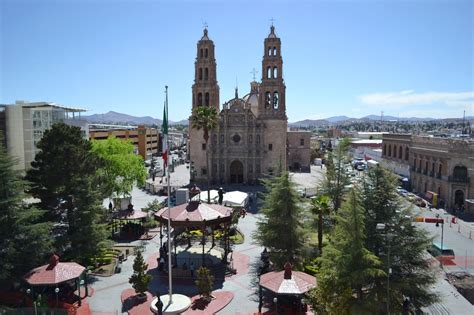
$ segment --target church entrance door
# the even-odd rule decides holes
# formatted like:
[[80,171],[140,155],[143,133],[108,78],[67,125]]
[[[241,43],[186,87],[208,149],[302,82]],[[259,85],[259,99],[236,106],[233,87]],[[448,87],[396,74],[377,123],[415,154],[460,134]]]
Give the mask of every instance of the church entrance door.
[[230,166],[230,182],[233,183],[239,183],[237,184],[243,183],[243,165],[240,161],[236,160],[232,162]]

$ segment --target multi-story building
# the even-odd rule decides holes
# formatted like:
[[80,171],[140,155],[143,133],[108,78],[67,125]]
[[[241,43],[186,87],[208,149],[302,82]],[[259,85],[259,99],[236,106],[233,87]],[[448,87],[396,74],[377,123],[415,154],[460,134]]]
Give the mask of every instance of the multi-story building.
[[[265,174],[271,174],[287,166],[288,148],[285,85],[283,77],[283,63],[280,38],[276,35],[274,26],[271,26],[270,32],[264,40],[264,54],[262,62],[262,82],[251,81],[250,86],[250,92],[240,99],[237,88],[234,98],[223,104],[221,111],[219,100],[219,87],[217,83],[215,49],[213,41],[209,38],[207,28],[197,45],[197,54],[195,64],[195,78],[192,90],[192,111],[201,106],[207,106],[216,108],[218,115],[218,121],[217,128],[211,132],[207,149],[202,130],[189,128],[189,154],[192,165],[192,173],[195,180],[204,181],[209,173],[212,183],[254,183]],[[309,137],[304,136],[304,146],[295,145],[292,149],[295,160],[298,155],[305,156],[310,146],[310,141]],[[309,156],[293,162],[302,168],[309,167]],[[302,146],[303,152],[296,152]],[[207,152],[209,156],[209,167],[207,161]],[[297,142],[302,138],[298,137]]]
[[383,167],[388,169],[395,173],[403,176],[409,178],[410,176],[410,161],[409,156],[410,152],[410,148],[412,141],[412,136],[409,134],[392,134],[384,133],[382,139],[383,146],[382,147],[382,160],[378,162],[380,162]]
[[161,137],[159,130],[142,125],[136,126],[123,126],[99,124],[89,124],[89,140],[102,140],[106,139],[110,136],[115,136],[116,138],[129,140],[135,147],[135,152],[143,157],[143,159],[150,159],[152,155],[161,154]]
[[411,186],[413,190],[430,200],[437,199],[437,206],[445,208],[455,212],[460,210],[469,213],[474,213],[474,139],[448,138],[402,135],[388,135],[384,137],[383,155],[385,159],[396,161],[404,165],[409,165]]
[[87,123],[80,119],[80,113],[85,111],[84,109],[68,107],[48,102],[28,102],[18,101],[14,104],[10,105],[0,105],[0,123],[0,129],[4,135],[7,152],[13,157],[16,162],[15,169],[22,170],[29,169],[31,163],[34,159],[37,152],[37,144],[43,136],[44,132],[50,128],[55,123],[62,122],[73,125],[80,126],[85,136],[87,133]]
[[311,137],[312,133],[309,131],[288,131],[287,134],[288,143],[287,141],[288,149],[288,168],[293,171],[299,171],[308,172],[310,171],[311,157]]

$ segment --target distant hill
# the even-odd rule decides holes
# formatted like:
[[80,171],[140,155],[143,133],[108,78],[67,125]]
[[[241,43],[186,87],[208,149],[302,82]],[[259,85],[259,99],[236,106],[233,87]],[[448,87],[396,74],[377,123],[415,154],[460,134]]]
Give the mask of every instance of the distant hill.
[[323,120],[325,120],[331,123],[334,123],[348,120],[352,119],[354,119],[346,116],[332,116],[334,117],[330,117]]
[[[137,117],[135,116],[125,114],[112,111],[102,114],[85,115],[80,117],[86,120],[90,123],[118,124],[133,125],[142,125],[140,124],[149,125],[161,125],[162,120],[154,118],[150,116]],[[177,122],[169,121],[169,125],[174,125],[178,124],[187,125],[189,120],[182,120]]]

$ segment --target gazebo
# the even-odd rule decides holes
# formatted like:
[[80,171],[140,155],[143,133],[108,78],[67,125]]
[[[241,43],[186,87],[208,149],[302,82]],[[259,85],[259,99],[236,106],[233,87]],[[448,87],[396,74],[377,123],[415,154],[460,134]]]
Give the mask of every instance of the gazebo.
[[292,271],[292,265],[287,262],[284,267],[284,271],[266,273],[260,276],[259,285],[259,312],[261,312],[262,304],[262,288],[274,293],[277,302],[278,297],[291,297],[298,299],[298,303],[302,306],[301,300],[304,294],[316,286],[316,278],[306,273],[298,271]]
[[[178,228],[198,228],[205,232],[208,227],[222,226],[227,229],[230,225],[232,220],[233,210],[232,208],[214,204],[208,204],[197,201],[190,201],[190,202],[173,207],[169,209],[166,207],[156,212],[154,217],[162,224],[167,224],[169,217],[171,227],[175,229]],[[228,251],[228,233],[225,233],[224,259],[226,259]],[[202,241],[202,259],[204,265],[204,256],[205,234],[203,232]],[[175,238],[175,255],[176,253],[176,232],[174,236]],[[212,233],[213,245],[214,243],[214,236]],[[160,236],[162,236],[161,229],[160,227]]]
[[[23,278],[31,287],[51,287],[53,286],[57,288],[73,281],[76,289],[78,292],[78,301],[80,306],[81,304],[80,282],[79,279],[83,274],[87,277],[85,272],[86,268],[74,262],[59,262],[59,256],[53,254],[50,258],[48,264],[33,269],[26,274]],[[86,278],[85,287],[86,296],[88,295],[87,278]],[[59,291],[56,291],[56,295],[60,292]]]
[[[126,232],[130,235],[127,236],[131,237],[133,232],[135,235],[140,234],[144,231],[142,224],[146,219],[148,215],[147,213],[140,210],[136,210],[130,209],[132,210],[122,210],[114,213],[113,220],[119,222],[119,229],[122,229],[128,224],[132,224]],[[112,224],[112,237],[116,231],[114,228],[116,224]],[[136,223],[128,223],[131,221],[138,222]],[[127,220],[127,224],[124,224],[122,223]]]

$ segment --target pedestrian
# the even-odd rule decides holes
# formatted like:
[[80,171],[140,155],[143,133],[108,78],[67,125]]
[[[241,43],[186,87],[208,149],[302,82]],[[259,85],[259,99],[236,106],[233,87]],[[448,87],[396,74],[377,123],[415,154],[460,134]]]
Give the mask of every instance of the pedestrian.
[[163,244],[163,250],[165,257],[168,253],[168,250],[166,244]]
[[192,278],[194,278],[194,269],[195,269],[193,261],[192,260],[189,267],[190,273]]
[[109,211],[112,212],[113,208],[112,200],[111,202],[110,200],[109,204],[108,208],[109,206]]

